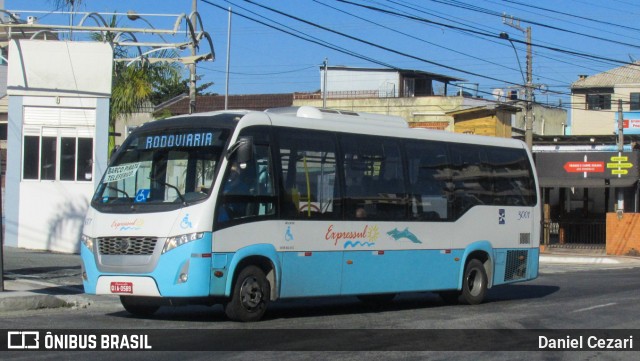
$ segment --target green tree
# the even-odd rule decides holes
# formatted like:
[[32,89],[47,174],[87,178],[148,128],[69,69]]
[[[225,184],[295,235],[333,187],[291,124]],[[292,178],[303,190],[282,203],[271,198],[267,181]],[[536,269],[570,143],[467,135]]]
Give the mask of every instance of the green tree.
[[[150,62],[140,54],[141,50],[136,47],[123,47],[114,43],[114,58],[112,92],[110,104],[109,126],[110,134],[114,133],[116,120],[120,118],[127,118],[132,114],[136,112],[147,102],[152,102],[154,93],[161,89],[172,88],[181,83],[181,65],[169,60],[177,55],[175,51],[165,50],[150,54],[155,58],[166,58],[167,61]],[[112,31],[92,33],[92,39],[96,41],[109,42],[113,44],[116,36]],[[118,28],[117,16],[113,15],[108,24],[110,28]],[[115,136],[109,135],[109,152],[111,153],[115,147]],[[124,59],[136,59],[131,62]],[[119,36],[128,36],[122,34]]]

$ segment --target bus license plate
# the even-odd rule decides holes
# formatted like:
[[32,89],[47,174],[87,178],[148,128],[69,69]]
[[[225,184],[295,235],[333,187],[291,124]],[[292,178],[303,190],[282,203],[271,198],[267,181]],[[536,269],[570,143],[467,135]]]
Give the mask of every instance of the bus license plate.
[[111,293],[129,294],[133,294],[133,286],[132,282],[111,282],[110,287]]

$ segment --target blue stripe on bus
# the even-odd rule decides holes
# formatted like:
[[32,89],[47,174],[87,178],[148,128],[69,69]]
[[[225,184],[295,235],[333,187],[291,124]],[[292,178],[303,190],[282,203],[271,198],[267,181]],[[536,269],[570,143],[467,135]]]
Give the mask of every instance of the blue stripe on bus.
[[[233,283],[231,276],[239,263],[248,256],[263,256],[270,259],[276,268],[281,263],[281,268],[276,271],[276,281],[279,288],[279,298],[388,293],[461,289],[465,259],[474,251],[483,250],[495,261],[492,280],[494,285],[505,283],[504,279],[506,263],[503,254],[512,249],[495,249],[487,248],[488,242],[476,242],[465,249],[445,250],[371,251],[319,251],[277,252],[268,245],[262,245],[258,248],[251,246],[243,250],[242,255],[238,253],[213,254],[213,263],[218,265],[213,270],[226,271],[220,279],[213,278],[211,294],[219,296],[229,296]],[[538,271],[537,266],[538,248],[513,250],[527,252],[527,272],[524,278],[508,282],[513,282],[536,278]],[[260,253],[259,248],[268,252]]]
[[80,249],[80,253],[82,264],[82,269],[89,279],[82,278],[85,293],[90,294],[96,294],[97,278],[99,277],[100,273],[96,265],[94,254],[81,242]]

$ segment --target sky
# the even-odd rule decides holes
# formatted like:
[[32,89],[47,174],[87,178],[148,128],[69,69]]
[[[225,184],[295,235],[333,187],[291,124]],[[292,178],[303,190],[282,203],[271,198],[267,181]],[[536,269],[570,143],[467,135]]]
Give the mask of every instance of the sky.
[[[320,67],[326,59],[329,65],[370,68],[396,68],[425,71],[463,79],[460,84],[466,91],[493,100],[495,89],[522,89],[526,68],[525,28],[531,28],[533,82],[536,87],[534,94],[537,102],[570,108],[585,106],[569,102],[570,85],[581,75],[594,75],[640,59],[640,1],[632,0],[419,0],[229,0],[197,0],[197,8],[205,30],[212,38],[216,55],[215,61],[198,63],[199,83],[213,82],[206,92],[225,94],[227,55],[229,59],[229,94],[260,94],[316,91],[320,89]],[[146,22],[128,20],[124,14],[132,9],[157,29],[172,29],[178,14],[191,12],[192,0],[130,0],[124,1],[82,0],[76,12],[97,12],[107,19],[117,12],[120,26],[147,27]],[[70,16],[57,7],[61,0],[5,0],[5,9],[20,13],[21,17],[36,16],[40,23],[69,25]],[[228,47],[228,8],[232,8],[230,43]],[[510,41],[500,38],[502,32],[508,33]],[[511,17],[519,29],[509,25]],[[74,25],[82,17],[74,15]],[[209,51],[204,42],[202,51]]]

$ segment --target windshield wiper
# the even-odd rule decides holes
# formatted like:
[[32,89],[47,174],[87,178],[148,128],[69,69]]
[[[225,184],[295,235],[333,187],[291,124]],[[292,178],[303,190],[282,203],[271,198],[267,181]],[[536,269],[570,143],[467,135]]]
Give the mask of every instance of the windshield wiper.
[[188,204],[186,200],[180,191],[179,188],[174,185],[168,183],[158,179],[151,177],[148,178],[153,181],[163,185],[171,188],[175,190],[179,197],[182,201],[183,205],[187,206]]
[[119,188],[107,185],[106,188],[116,191],[116,192],[124,194],[126,198],[130,200],[131,198],[126,191],[119,189]]

